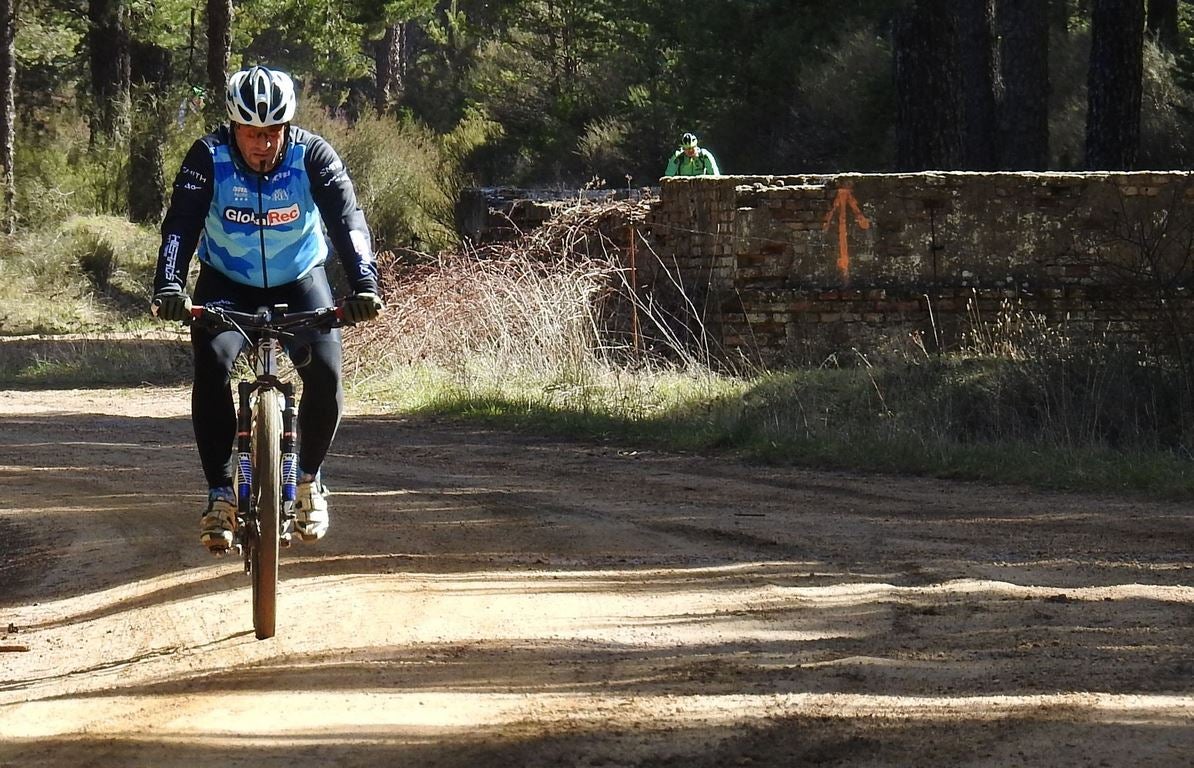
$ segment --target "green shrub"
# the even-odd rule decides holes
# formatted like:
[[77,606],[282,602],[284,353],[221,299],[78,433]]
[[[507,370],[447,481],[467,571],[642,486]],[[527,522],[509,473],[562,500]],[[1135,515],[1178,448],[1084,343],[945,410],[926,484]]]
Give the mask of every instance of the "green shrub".
[[16,208],[19,226],[29,229],[37,229],[59,223],[70,215],[109,214],[122,215],[127,209],[127,149],[122,147],[90,147],[88,128],[81,120],[62,117],[36,136],[25,132],[18,136],[15,148],[16,188]]
[[[75,114],[64,110],[52,113],[34,129],[28,127],[17,135],[15,145],[16,210],[19,228],[34,230],[56,226],[72,216],[106,215],[125,216],[128,208],[128,149],[126,145],[94,147],[90,145],[90,133],[86,122]],[[166,128],[163,169],[167,182],[172,181],[186,151],[203,130],[198,119],[193,118],[180,129],[172,120]],[[134,120],[160,121],[161,117],[154,114],[134,114]]]
[[623,176],[630,163],[630,155],[628,150],[630,126],[625,120],[613,117],[595,119],[587,125],[579,139],[577,152],[589,174],[606,182],[608,186],[619,187],[626,181]]
[[798,76],[791,111],[791,129],[777,136],[775,150],[779,165],[773,172],[817,172],[838,170],[883,171],[893,168],[895,156],[894,125],[895,105],[890,80],[891,47],[882,37],[866,30],[859,30],[844,37],[836,48],[809,64]]
[[110,242],[101,239],[95,241],[88,247],[80,251],[78,256],[80,265],[86,274],[95,284],[100,291],[107,291],[118,268],[118,255]]
[[1194,94],[1179,85],[1173,56],[1150,40],[1145,45],[1140,149],[1137,167],[1164,169],[1186,169],[1194,160],[1194,133],[1191,129],[1189,117],[1194,107]]
[[429,129],[414,122],[366,116],[351,124],[317,112],[302,115],[298,122],[328,139],[345,161],[353,180],[360,204],[366,215],[378,249],[413,246],[433,252],[456,243],[454,207],[460,189],[468,183],[461,169],[467,156],[491,135],[495,127],[483,115],[470,113],[447,135],[437,136]]

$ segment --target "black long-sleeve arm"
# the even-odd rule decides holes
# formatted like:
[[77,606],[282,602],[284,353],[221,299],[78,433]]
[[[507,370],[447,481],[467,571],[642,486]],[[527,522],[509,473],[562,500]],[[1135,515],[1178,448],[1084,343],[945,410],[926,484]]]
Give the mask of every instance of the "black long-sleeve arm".
[[185,157],[174,181],[171,201],[161,227],[162,242],[159,249],[154,281],[154,292],[185,290],[189,266],[205,224],[205,219],[213,197],[214,168],[210,150],[202,139],[194,143]]
[[378,272],[372,249],[371,236],[363,213],[359,207],[352,182],[342,161],[332,147],[323,138],[315,137],[309,143],[305,163],[312,186],[312,193],[334,248],[342,262],[347,276],[355,292],[378,292]]

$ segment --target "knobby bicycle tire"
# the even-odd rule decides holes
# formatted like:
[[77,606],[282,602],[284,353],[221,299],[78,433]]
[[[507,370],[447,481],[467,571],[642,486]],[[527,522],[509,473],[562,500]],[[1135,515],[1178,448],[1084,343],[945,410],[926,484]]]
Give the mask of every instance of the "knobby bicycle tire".
[[253,619],[255,634],[258,639],[267,639],[275,635],[281,501],[280,458],[281,422],[280,392],[271,388],[258,391],[254,414],[254,443],[253,494],[257,501],[256,505],[258,530],[251,563],[253,602]]

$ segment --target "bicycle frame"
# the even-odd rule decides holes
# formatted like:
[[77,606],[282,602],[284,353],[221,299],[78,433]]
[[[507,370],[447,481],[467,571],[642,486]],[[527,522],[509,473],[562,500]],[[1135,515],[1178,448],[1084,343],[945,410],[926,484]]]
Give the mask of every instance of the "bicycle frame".
[[[292,537],[295,517],[293,510],[298,476],[296,437],[297,409],[294,384],[278,377],[278,353],[281,346],[279,335],[274,329],[266,327],[257,331],[257,338],[248,352],[255,376],[254,381],[238,381],[237,434],[237,462],[238,472],[237,495],[239,516],[252,523],[244,528],[255,536],[256,511],[253,506],[252,489],[253,474],[252,439],[253,399],[258,392],[267,388],[279,391],[283,398],[281,452],[282,505],[281,542],[288,546]],[[243,547],[246,558],[245,567],[249,573],[248,547]]]
[[299,330],[342,326],[342,311],[334,306],[287,315],[285,305],[261,309],[255,314],[242,313],[212,305],[192,308],[192,320],[218,332],[235,330],[248,344],[247,353],[255,375],[251,381],[238,381],[236,460],[237,525],[234,543],[244,557],[244,568],[252,581],[254,630],[259,640],[272,637],[275,633],[279,546],[288,546],[294,533],[298,469],[296,448],[297,410],[294,384],[281,378],[278,371],[279,350],[284,339],[294,337]]

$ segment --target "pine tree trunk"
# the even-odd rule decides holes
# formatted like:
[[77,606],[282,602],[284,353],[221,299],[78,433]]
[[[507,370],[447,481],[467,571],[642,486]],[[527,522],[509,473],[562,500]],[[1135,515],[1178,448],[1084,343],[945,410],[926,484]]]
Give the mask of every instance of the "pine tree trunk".
[[157,44],[134,41],[131,46],[132,76],[135,111],[138,119],[132,125],[129,150],[129,177],[128,200],[130,221],[137,223],[157,223],[163,215],[167,199],[163,151],[167,143],[166,131],[170,123],[169,104],[164,95],[168,91],[170,80],[170,52]]
[[14,92],[15,74],[15,36],[18,20],[16,5],[18,0],[0,0],[0,86],[0,160],[3,164],[3,229],[6,234],[13,234],[16,224],[14,158],[15,130]]
[[1050,23],[1047,10],[1039,0],[1000,0],[998,5],[997,28],[1000,45],[1001,93],[1000,114],[1001,154],[1000,167],[1007,170],[1043,170],[1049,166],[1049,134],[1048,111],[1050,90],[1049,67]]
[[163,148],[166,144],[165,128],[170,124],[169,112],[163,106],[165,100],[143,92],[138,99],[138,111],[144,119],[138,121],[130,137],[129,178],[128,200],[130,221],[137,223],[156,223],[160,221],[166,207],[167,189],[163,168],[164,164]]
[[382,39],[377,42],[375,49],[376,77],[376,90],[375,107],[379,116],[386,114],[392,107],[399,103],[405,89],[406,67],[409,56],[408,45],[408,23],[403,22],[389,25]]
[[897,168],[906,172],[933,169],[958,169],[962,164],[963,132],[962,87],[958,64],[958,29],[953,0],[916,0],[913,4],[897,13],[893,21],[893,53],[897,107]]
[[1150,35],[1157,43],[1171,51],[1177,51],[1179,44],[1179,27],[1178,0],[1148,0],[1147,11],[1147,28]]
[[1144,19],[1144,0],[1092,0],[1090,63],[1088,77],[1088,109],[1086,131],[1086,167],[1091,170],[1126,170],[1134,167],[1139,147],[1142,98]]
[[228,74],[227,68],[231,50],[231,34],[233,15],[232,0],[207,0],[207,34],[208,38],[207,65],[208,96],[206,100],[208,116],[218,121],[225,115],[224,96]]
[[960,36],[959,63],[963,101],[964,125],[963,148],[964,167],[971,170],[995,170],[999,155],[996,110],[996,87],[997,81],[994,29],[995,0],[956,0]]
[[89,24],[88,43],[92,90],[95,101],[90,123],[92,145],[115,142],[127,136],[129,125],[130,99],[130,71],[127,26],[127,8],[123,0],[91,0],[88,4]]

